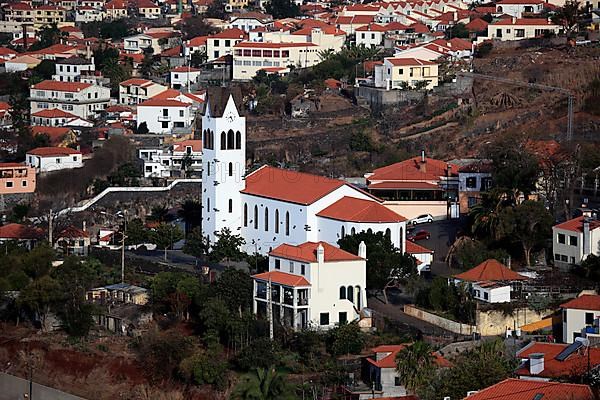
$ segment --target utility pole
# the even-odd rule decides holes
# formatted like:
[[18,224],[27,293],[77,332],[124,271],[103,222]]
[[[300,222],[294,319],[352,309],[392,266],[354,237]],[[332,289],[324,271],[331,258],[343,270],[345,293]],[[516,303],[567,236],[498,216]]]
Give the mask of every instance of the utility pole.
[[126,231],[127,221],[126,216],[124,210],[123,217],[123,229],[122,236],[121,257],[121,283],[124,283],[125,267],[125,247]]
[[48,223],[48,240],[51,247],[52,247],[53,243],[53,213],[52,209],[49,210]]
[[269,323],[269,335],[271,342],[274,338],[273,320],[272,305],[272,283],[270,275],[269,277],[267,288],[268,302],[268,308],[267,312]]

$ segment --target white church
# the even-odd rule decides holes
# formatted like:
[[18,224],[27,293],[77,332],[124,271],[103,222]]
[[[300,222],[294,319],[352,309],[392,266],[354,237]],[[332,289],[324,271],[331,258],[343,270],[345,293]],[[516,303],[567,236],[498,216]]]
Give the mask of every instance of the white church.
[[224,228],[229,228],[235,234],[240,234],[246,241],[245,252],[266,254],[281,244],[299,245],[308,242],[325,242],[336,245],[338,240],[345,235],[363,231],[382,232],[388,235],[395,246],[405,252],[406,218],[382,205],[382,201],[368,193],[344,181],[264,165],[246,175],[246,119],[238,112],[232,95],[223,104],[211,104],[211,98],[207,99],[206,110],[202,120],[203,135],[202,214],[202,230],[211,243],[215,243],[217,234]]
[[347,321],[360,320],[362,311],[366,304],[366,259],[368,250],[363,243],[353,254],[337,248],[337,241],[345,235],[365,231],[386,233],[397,248],[406,251],[406,219],[383,205],[380,199],[343,181],[267,166],[246,173],[246,121],[236,107],[233,95],[208,97],[202,121],[203,134],[202,219],[203,234],[214,244],[221,229],[226,228],[246,239],[246,253],[269,254],[269,272],[254,275],[254,313],[265,316],[270,301],[274,320],[293,329],[303,329],[309,326],[326,329]]

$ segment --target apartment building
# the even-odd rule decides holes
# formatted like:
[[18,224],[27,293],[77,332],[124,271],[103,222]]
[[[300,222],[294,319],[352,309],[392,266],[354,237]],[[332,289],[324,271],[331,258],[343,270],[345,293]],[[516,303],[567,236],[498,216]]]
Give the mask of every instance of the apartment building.
[[170,71],[170,84],[173,89],[180,89],[196,83],[202,70],[188,66],[180,66],[175,68]]
[[67,82],[79,82],[81,75],[88,75],[93,74],[95,70],[95,66],[93,60],[88,60],[78,57],[70,57],[62,60],[58,60],[55,65],[55,75],[51,78],[56,81]]
[[82,6],[78,7],[75,13],[75,23],[86,23],[98,21],[102,21],[107,18],[107,13],[102,9],[89,6]]
[[138,125],[145,123],[150,133],[161,134],[167,134],[171,133],[175,130],[179,130],[183,133],[190,133],[193,129],[193,124],[199,104],[204,101],[196,95],[189,93],[183,94],[176,90],[170,89],[141,103],[137,107],[137,119]]
[[138,149],[138,156],[143,162],[143,169],[144,177],[149,178],[161,178],[184,177],[201,174],[202,166],[202,140],[186,140],[177,143],[165,149]]
[[152,48],[153,54],[158,55],[165,49],[174,47],[180,43],[180,38],[177,32],[169,31],[159,31],[157,32],[147,32],[127,37],[123,39],[124,47],[125,52],[129,54],[139,54],[143,53],[145,49]]
[[33,7],[26,3],[14,3],[9,5],[4,9],[6,21],[32,24],[38,28],[45,25],[55,24],[60,25],[66,21],[66,9],[58,6],[44,5]]
[[543,10],[546,2],[542,0],[501,0],[496,3],[496,13],[500,15],[505,14],[514,17],[518,18],[522,18],[526,14],[540,14]]
[[319,56],[319,47],[312,43],[272,43],[250,42],[241,42],[234,47],[233,80],[249,80],[253,78],[259,70],[264,70],[271,73],[275,72],[282,73],[289,72],[289,66],[303,68],[310,67],[319,63],[321,60]]
[[19,163],[0,163],[0,195],[9,195],[16,194],[33,193],[36,188],[36,174],[35,169],[26,165]]
[[160,17],[161,13],[160,7],[151,1],[149,0],[138,0],[137,5],[138,15],[143,18],[150,19],[156,19]]
[[123,0],[112,0],[106,3],[104,7],[108,18],[114,20],[128,17],[128,11],[127,2]]
[[167,87],[156,83],[146,79],[133,78],[128,80],[124,81],[119,84],[119,103],[125,105],[136,105],[151,98],[168,89]]
[[386,90],[403,89],[410,87],[417,87],[422,82],[426,82],[425,90],[438,86],[438,64],[434,62],[412,58],[385,58],[382,64],[375,65],[374,74],[375,72],[375,86],[381,88],[385,88]]
[[110,89],[105,87],[93,85],[88,83],[74,82],[62,82],[51,80],[46,80],[34,85],[30,89],[30,110],[32,114],[42,110],[57,109],[69,112],[82,119],[86,120],[95,117],[97,113],[102,111],[107,108],[110,101]]
[[206,43],[206,53],[209,61],[213,61],[223,56],[232,54],[234,46],[247,39],[247,34],[243,31],[239,29],[227,29],[219,33],[209,36]]

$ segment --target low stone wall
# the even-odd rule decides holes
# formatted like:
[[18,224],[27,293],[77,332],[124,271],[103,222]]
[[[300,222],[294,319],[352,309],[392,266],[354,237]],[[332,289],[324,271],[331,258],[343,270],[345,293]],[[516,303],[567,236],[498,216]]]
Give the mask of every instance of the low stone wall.
[[422,310],[412,305],[404,305],[404,312],[409,315],[442,328],[453,333],[464,335],[470,335],[475,332],[477,332],[477,327],[472,325],[464,324],[444,318],[435,314]]
[[34,193],[24,193],[22,194],[0,194],[0,212],[5,212],[11,210],[15,206],[19,204],[29,204],[33,201],[34,197]]

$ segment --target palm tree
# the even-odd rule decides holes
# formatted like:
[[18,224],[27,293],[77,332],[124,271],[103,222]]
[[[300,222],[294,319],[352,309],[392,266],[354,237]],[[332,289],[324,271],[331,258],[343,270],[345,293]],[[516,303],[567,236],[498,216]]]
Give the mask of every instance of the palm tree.
[[473,221],[472,228],[472,233],[479,237],[487,237],[493,239],[497,239],[497,232],[499,221],[500,212],[506,207],[506,199],[496,191],[489,191],[482,196],[482,200],[471,208],[470,215]]
[[274,368],[264,369],[258,367],[255,371],[247,375],[238,385],[234,391],[231,398],[234,400],[283,400],[292,398],[289,388],[284,378],[284,376],[276,372]]
[[401,381],[408,390],[414,393],[419,388],[423,387],[430,377],[434,369],[434,362],[435,358],[432,353],[432,349],[430,345],[421,341],[417,341],[412,345],[404,348],[397,354],[396,359],[397,371]]
[[178,212],[179,217],[183,218],[185,225],[185,230],[187,234],[195,227],[200,226],[201,220],[201,205],[198,201],[192,200],[186,200],[181,206],[180,210]]

